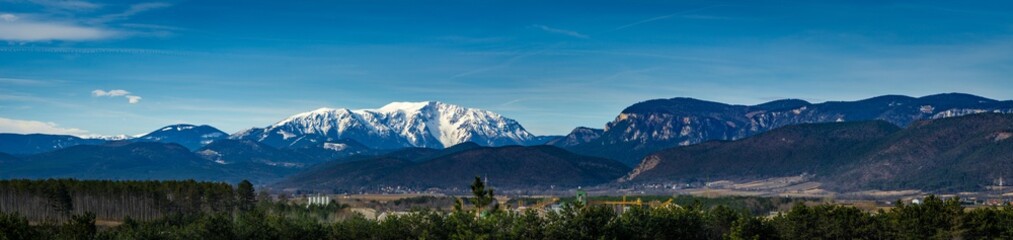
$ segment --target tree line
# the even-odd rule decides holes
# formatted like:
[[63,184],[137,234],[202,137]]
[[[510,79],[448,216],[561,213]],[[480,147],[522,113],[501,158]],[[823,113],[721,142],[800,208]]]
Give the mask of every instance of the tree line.
[[633,207],[620,213],[609,207],[597,205],[583,206],[578,203],[568,203],[557,211],[512,211],[499,206],[492,200],[492,190],[473,185],[474,196],[457,202],[454,210],[446,212],[417,209],[405,215],[394,215],[381,220],[366,219],[360,215],[344,218],[333,218],[325,214],[343,210],[341,205],[308,208],[263,197],[255,198],[252,190],[237,195],[237,202],[248,201],[254,204],[228,211],[203,211],[172,213],[150,220],[126,219],[122,225],[100,229],[95,226],[95,215],[90,213],[74,214],[61,223],[30,224],[27,218],[16,213],[0,213],[0,239],[1013,239],[1013,208],[1008,206],[965,209],[956,198],[944,200],[933,196],[926,197],[921,204],[905,204],[899,201],[890,210],[865,211],[849,206],[826,204],[815,205],[797,204],[787,211],[773,216],[755,215],[748,211],[721,206],[705,207],[701,204],[673,205],[654,207]]
[[175,213],[193,214],[203,212],[224,212],[233,211],[236,207],[251,206],[253,202],[253,186],[247,181],[242,182],[237,190],[227,183],[199,182],[191,180],[183,181],[128,181],[49,179],[47,180],[0,180],[0,212],[16,213],[33,221],[61,221],[70,220],[70,216],[88,212],[101,219],[122,219],[128,217],[141,220],[151,220]]

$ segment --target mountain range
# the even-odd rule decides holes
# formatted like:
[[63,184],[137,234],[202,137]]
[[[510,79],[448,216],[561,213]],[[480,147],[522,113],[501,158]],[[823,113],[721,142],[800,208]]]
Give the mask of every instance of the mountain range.
[[815,103],[794,99],[777,100],[753,106],[727,104],[687,98],[657,99],[637,103],[625,109],[601,130],[579,128],[563,138],[568,141],[559,141],[552,144],[582,154],[615,159],[632,166],[638,164],[643,157],[655,151],[676,146],[685,146],[713,140],[737,140],[784,126],[807,123],[841,122],[854,121],[881,120],[902,127],[919,120],[944,118],[984,112],[1013,113],[1013,101],[1000,101],[967,94],[951,93],[926,96],[918,98],[895,95],[882,96],[856,101],[840,101]]
[[[133,138],[97,139],[41,134],[0,134],[0,178],[40,178],[61,177],[131,179],[172,179],[187,178],[228,181],[247,179],[284,188],[353,191],[395,186],[445,189],[463,186],[475,175],[487,176],[502,187],[531,188],[587,186],[606,183],[627,184],[725,178],[749,179],[806,173],[815,175],[821,181],[841,181],[825,185],[832,189],[851,190],[875,187],[941,189],[974,189],[991,176],[976,168],[966,168],[966,161],[982,165],[1001,163],[1010,134],[1009,125],[1000,113],[1013,113],[1013,101],[1000,101],[964,94],[939,94],[919,98],[891,95],[856,101],[814,103],[793,99],[779,100],[751,106],[726,104],[687,98],[658,99],[632,104],[602,129],[578,127],[565,136],[536,136],[526,131],[518,122],[492,112],[437,102],[395,102],[377,109],[350,110],[324,108],[297,114],[265,127],[253,128],[230,135],[208,125],[173,124]],[[951,138],[962,146],[928,141]],[[955,171],[922,172],[924,166]],[[916,180],[926,176],[943,179],[938,182]],[[993,146],[980,139],[998,139]],[[972,122],[973,117],[997,118]],[[971,134],[982,125],[992,127]]]

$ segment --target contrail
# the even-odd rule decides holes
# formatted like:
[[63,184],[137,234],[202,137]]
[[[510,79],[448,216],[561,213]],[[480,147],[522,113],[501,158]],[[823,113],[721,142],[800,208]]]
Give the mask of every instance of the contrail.
[[704,10],[717,7],[726,6],[728,5],[714,5],[712,6],[708,6],[700,8],[692,9],[678,12],[666,15],[651,18],[624,25],[613,29],[607,32],[616,31],[631,27],[642,24],[669,18],[676,16],[685,14]]

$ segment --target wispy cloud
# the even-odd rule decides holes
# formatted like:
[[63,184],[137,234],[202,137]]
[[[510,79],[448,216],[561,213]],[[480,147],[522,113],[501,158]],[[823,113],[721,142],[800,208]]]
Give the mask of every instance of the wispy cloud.
[[[97,9],[101,5],[83,1],[68,1],[40,0],[30,2],[48,8],[64,10],[75,10],[70,12],[65,11],[33,13],[0,13],[0,40],[15,42],[77,41],[91,41],[136,35],[153,35],[136,29],[125,29],[112,27],[109,23],[126,20],[135,15],[152,10],[170,6],[169,4],[157,2],[133,4],[121,12],[97,16],[81,12],[85,10]],[[155,35],[166,35],[167,27],[161,27]]]
[[36,86],[47,85],[51,83],[52,82],[47,81],[31,79],[15,78],[8,78],[0,77],[0,83],[9,85],[24,86]]
[[611,30],[612,31],[616,31],[643,24],[666,19],[683,15],[687,14],[701,11],[713,8],[725,6],[726,5],[712,5],[714,6],[709,6],[682,11],[681,11],[666,15],[658,16],[642,20],[628,24],[620,26]]
[[0,54],[5,52],[9,53],[30,52],[63,54],[146,54],[169,55],[188,55],[203,54],[198,52],[189,52],[169,50],[151,49],[123,48],[73,48],[51,47],[0,47]]
[[46,21],[24,17],[17,15],[8,13],[6,14],[0,14],[0,40],[20,42],[45,41],[61,40],[64,41],[79,41],[96,40],[110,38],[117,35],[117,32],[99,27],[90,27],[68,22]]
[[520,54],[516,54],[505,61],[499,64],[492,66],[484,67],[471,70],[466,72],[460,73],[450,77],[449,79],[455,79],[459,78],[487,72],[500,69],[506,68],[510,66],[516,62],[522,59],[544,53],[549,49],[544,49],[539,51]]
[[105,90],[98,89],[92,91],[92,96],[97,97],[125,97],[128,101],[128,103],[133,104],[137,104],[143,98],[139,96],[133,95],[128,91],[120,89],[115,89],[107,91]]
[[90,2],[85,1],[73,0],[29,0],[29,2],[49,8],[54,9],[62,10],[81,11],[88,11],[97,9],[102,7],[102,5]]
[[588,36],[580,33],[576,31],[563,29],[553,28],[548,26],[542,25],[532,25],[532,27],[551,33],[565,35],[577,38],[586,39],[590,37]]
[[82,136],[88,134],[90,131],[74,128],[63,128],[52,122],[47,122],[27,120],[23,120],[4,118],[0,117],[0,132],[5,133],[32,134],[30,133],[56,134]]
[[101,97],[105,96],[110,97],[124,96],[130,93],[130,92],[125,90],[119,89],[114,89],[116,90],[111,90],[107,91],[103,90],[96,90],[92,91],[92,95],[97,97]]
[[133,4],[129,8],[122,12],[118,13],[103,15],[97,18],[90,20],[90,22],[95,23],[104,23],[128,19],[130,17],[140,13],[161,8],[172,6],[168,3],[154,2],[145,3]]

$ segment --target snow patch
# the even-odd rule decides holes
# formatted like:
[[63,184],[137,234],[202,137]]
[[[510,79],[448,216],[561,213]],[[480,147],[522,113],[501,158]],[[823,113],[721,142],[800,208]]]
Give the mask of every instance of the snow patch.
[[1002,132],[997,134],[993,141],[996,142],[997,142],[1008,139],[1011,137],[1013,137],[1013,132]]
[[802,107],[795,109],[794,108],[791,112],[796,115],[800,115],[801,113],[807,109],[807,106],[802,106]]
[[337,143],[324,143],[323,147],[326,149],[336,151],[342,151],[348,148],[348,146],[347,144]]
[[293,138],[297,136],[297,135],[294,134],[284,130],[282,130],[277,133],[283,136],[281,137],[284,139],[286,139]]

